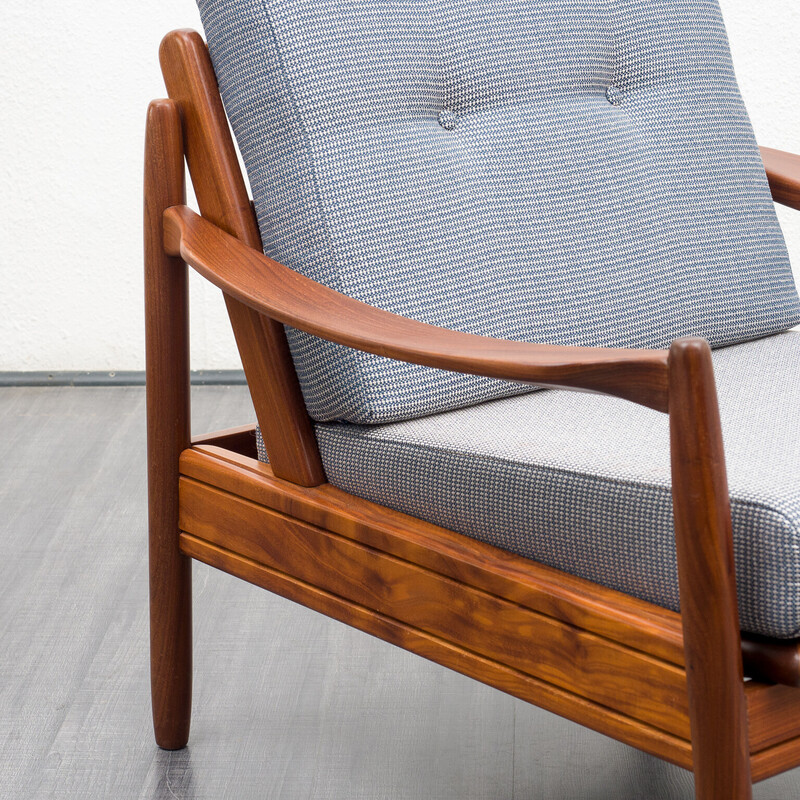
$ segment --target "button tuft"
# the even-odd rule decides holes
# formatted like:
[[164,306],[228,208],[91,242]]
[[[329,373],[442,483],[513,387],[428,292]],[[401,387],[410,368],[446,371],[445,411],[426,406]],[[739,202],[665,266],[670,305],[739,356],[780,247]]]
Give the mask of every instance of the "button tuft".
[[458,119],[456,113],[450,110],[446,109],[439,112],[438,119],[439,124],[446,130],[453,130],[456,128]]
[[606,97],[609,103],[618,107],[621,103],[623,98],[623,94],[622,90],[615,86],[612,85],[607,87],[606,92]]

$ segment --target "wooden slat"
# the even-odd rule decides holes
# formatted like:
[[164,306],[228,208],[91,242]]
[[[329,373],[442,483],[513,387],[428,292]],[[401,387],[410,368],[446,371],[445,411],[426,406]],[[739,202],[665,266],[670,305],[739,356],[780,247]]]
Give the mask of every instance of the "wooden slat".
[[[240,170],[207,48],[199,34],[189,30],[177,30],[167,35],[161,44],[160,61],[168,93],[179,105],[183,117],[186,157],[201,212],[210,221],[251,248],[261,250],[260,234]],[[311,424],[306,411],[282,326],[226,295],[226,303],[259,423],[276,473],[300,485],[311,486],[323,482],[325,478]]]
[[187,555],[322,613],[503,691],[685,768],[691,769],[691,750],[688,742],[490,659],[406,624],[380,614],[305,582],[184,532],[181,536],[181,547]]
[[752,780],[758,782],[779,774],[800,765],[800,737],[781,743],[761,751],[751,756],[750,765]]
[[[759,683],[747,682],[745,691],[747,703],[750,752],[755,753],[771,747],[784,741],[800,737],[800,688]],[[798,760],[800,764],[800,750]]]
[[255,426],[250,424],[194,436],[191,441],[193,446],[210,445],[239,453],[255,459],[257,454]]
[[181,481],[181,530],[382,614],[391,617],[585,697],[683,738],[689,737],[685,674],[680,668],[470,586],[362,544],[184,477]]
[[683,662],[682,633],[678,614],[585,580],[539,564],[512,553],[353,496],[327,484],[315,488],[303,489],[275,478],[269,466],[248,457],[210,446],[198,446],[184,452],[181,459],[181,473],[289,515],[439,572],[452,578],[677,665]]

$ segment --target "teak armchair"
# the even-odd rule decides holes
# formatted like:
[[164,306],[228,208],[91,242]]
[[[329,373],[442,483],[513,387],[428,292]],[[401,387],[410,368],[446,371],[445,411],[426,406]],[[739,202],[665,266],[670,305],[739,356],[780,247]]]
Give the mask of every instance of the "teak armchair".
[[[371,307],[326,287],[263,255],[257,221],[239,168],[208,50],[198,33],[176,30],[162,41],[161,63],[170,99],[152,101],[148,111],[145,160],[145,251],[152,695],[156,742],[164,749],[182,748],[188,740],[191,703],[191,558],[205,563],[694,772],[698,799],[749,799],[752,783],[800,764],[800,643],[740,633],[727,480],[711,352],[703,338],[679,338],[666,350],[552,346],[502,340],[443,329]],[[495,378],[612,395],[669,415],[674,507],[681,609],[680,614],[349,494],[328,483],[286,340],[283,324],[355,349],[402,361]],[[253,426],[190,438],[187,275],[186,263],[223,291],[270,463],[258,461]],[[800,210],[800,158],[765,148],[761,151],[774,200]],[[202,215],[185,207],[184,160],[188,165]]]

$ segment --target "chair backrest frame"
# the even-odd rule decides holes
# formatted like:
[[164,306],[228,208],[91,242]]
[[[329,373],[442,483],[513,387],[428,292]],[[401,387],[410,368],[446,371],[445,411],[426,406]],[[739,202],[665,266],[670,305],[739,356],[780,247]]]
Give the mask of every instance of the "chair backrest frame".
[[[260,251],[262,246],[256,219],[239,165],[207,47],[201,36],[193,30],[176,30],[165,36],[160,49],[160,62],[169,97],[177,103],[183,121],[185,155],[201,214],[227,232]],[[305,407],[283,327],[226,295],[225,300],[258,421],[275,476],[303,486],[314,486],[325,482],[325,477],[311,421]]]

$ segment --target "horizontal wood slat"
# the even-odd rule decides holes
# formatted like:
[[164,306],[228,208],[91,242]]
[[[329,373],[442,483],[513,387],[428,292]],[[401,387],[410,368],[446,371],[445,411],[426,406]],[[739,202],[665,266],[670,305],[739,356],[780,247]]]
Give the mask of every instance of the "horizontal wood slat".
[[274,477],[269,466],[242,455],[211,446],[199,446],[184,452],[181,458],[181,473],[309,523],[371,546],[570,624],[595,633],[679,666],[683,664],[682,633],[679,614],[536,563],[517,555],[348,494],[328,484],[311,488],[298,487]]
[[752,782],[759,782],[800,765],[800,736],[786,741],[752,755],[750,759]]
[[255,425],[244,425],[203,434],[192,437],[192,445],[212,445],[228,451],[234,451],[253,459],[257,459],[257,451]]
[[[746,687],[750,749],[754,753],[764,750],[782,742],[800,736],[800,689],[793,687],[747,682]],[[800,749],[797,756],[800,760]]]
[[181,478],[181,530],[354,602],[539,678],[680,737],[689,739],[688,711],[685,672],[678,667],[396,557],[185,477]]
[[350,601],[184,532],[180,538],[182,551],[187,555],[382,639],[505,692],[687,769],[691,769],[691,750],[688,742],[528,675],[413,627],[360,606]]
[[[646,647],[672,654],[676,635],[680,643],[679,616],[651,606],[426,523],[345,494],[334,487],[299,488],[273,477],[269,465],[211,444],[196,445],[181,455],[181,528],[201,533],[180,535],[184,553],[500,689],[685,767],[692,768],[683,692],[677,714],[665,700],[653,702],[649,678],[643,680],[639,666],[620,667],[618,659],[597,658],[596,643],[644,664],[645,674],[655,664],[667,675],[684,680],[682,669],[662,656],[648,659]],[[753,780],[762,780],[800,763],[800,689],[751,681],[746,683]],[[656,723],[642,722],[641,700],[614,693],[615,711],[602,701],[616,684],[648,698],[643,714]],[[220,442],[252,435],[244,428],[210,434],[202,440]],[[646,626],[637,628],[638,606],[645,606]],[[430,605],[428,594],[432,591],[447,602]],[[538,647],[525,648],[524,641],[538,642]],[[531,675],[532,663],[543,675]],[[592,697],[575,694],[588,689]],[[593,686],[599,669],[602,681]],[[576,681],[576,672],[589,672]]]

